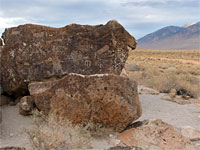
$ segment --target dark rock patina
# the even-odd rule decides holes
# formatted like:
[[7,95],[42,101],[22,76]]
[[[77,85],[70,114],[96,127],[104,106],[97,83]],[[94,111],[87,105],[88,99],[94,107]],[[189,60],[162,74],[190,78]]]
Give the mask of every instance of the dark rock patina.
[[67,75],[61,79],[53,81],[41,82],[35,82],[29,84],[29,88],[30,94],[34,101],[37,107],[46,114],[50,112],[56,113],[58,117],[65,118],[71,121],[76,124],[90,121],[95,123],[99,123],[112,128],[116,131],[121,131],[128,125],[140,117],[142,112],[137,90],[137,84],[135,81],[131,81],[129,78],[116,75],[107,74],[89,75],[72,74],[74,73]]
[[41,81],[53,77],[58,78],[68,73],[77,73],[86,75],[93,74],[99,74],[110,73],[119,75],[121,72],[128,56],[128,51],[136,48],[136,40],[116,21],[109,21],[107,24],[94,26],[73,24],[60,28],[55,28],[38,25],[28,24],[6,29],[2,36],[5,44],[2,49],[1,66],[0,68],[3,90],[10,95],[24,95],[27,90],[27,84],[31,81]]

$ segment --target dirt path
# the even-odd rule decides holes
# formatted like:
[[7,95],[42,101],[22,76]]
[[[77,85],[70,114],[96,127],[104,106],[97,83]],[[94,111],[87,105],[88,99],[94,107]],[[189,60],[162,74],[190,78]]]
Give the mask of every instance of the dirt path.
[[178,61],[184,63],[190,63],[198,65],[200,65],[200,60],[194,60],[180,59],[166,58],[155,57],[151,57],[151,59],[154,59],[158,60],[156,59],[165,60],[174,61]]

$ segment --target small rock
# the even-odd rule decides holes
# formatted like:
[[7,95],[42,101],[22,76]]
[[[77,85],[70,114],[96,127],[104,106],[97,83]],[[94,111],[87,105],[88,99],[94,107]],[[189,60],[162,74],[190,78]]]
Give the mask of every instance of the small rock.
[[10,133],[9,136],[12,137],[14,136],[14,133]]
[[188,100],[192,97],[185,95],[183,95],[183,98],[186,100]]
[[133,128],[136,128],[141,126],[144,125],[148,124],[149,120],[145,120],[141,121],[137,121],[127,126],[123,131]]
[[126,68],[124,68],[121,73],[120,75],[123,76],[127,77],[128,75],[127,71],[124,69]]
[[113,146],[117,146],[121,141],[118,139],[113,139],[113,138],[109,141],[109,145],[110,144]]
[[156,90],[144,87],[145,88],[141,88],[139,92],[139,94],[145,94],[158,95],[160,94],[160,92]]
[[35,146],[39,146],[39,142],[37,138],[35,136],[33,139],[33,143]]
[[172,101],[171,95],[170,97],[168,94],[166,94],[162,96],[161,99],[169,101]]
[[169,95],[172,99],[173,98],[176,96],[176,89],[171,89]]
[[20,102],[19,111],[21,115],[31,115],[32,113],[33,107],[34,109],[34,104],[32,99],[31,96],[25,96],[21,98]]
[[112,147],[106,150],[132,150],[132,147],[126,146],[114,146],[116,147]]
[[200,131],[196,130],[193,128],[189,126],[185,126],[187,127],[182,127],[181,132],[181,134],[187,138],[188,138],[192,141],[196,141],[200,140]]

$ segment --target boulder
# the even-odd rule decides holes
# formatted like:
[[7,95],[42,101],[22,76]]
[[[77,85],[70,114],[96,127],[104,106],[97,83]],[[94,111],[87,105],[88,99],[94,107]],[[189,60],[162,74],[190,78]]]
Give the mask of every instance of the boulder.
[[21,98],[20,102],[19,111],[21,115],[25,115],[25,116],[33,114],[32,113],[32,111],[34,107],[34,104],[32,99],[31,96],[25,96]]
[[134,81],[132,81],[128,78],[116,75],[108,74],[87,75],[83,75],[71,73],[65,76],[61,79],[53,81],[39,82],[34,82],[29,84],[29,90],[32,97],[37,107],[46,114],[50,113],[49,112],[57,114],[60,118],[65,118],[72,121],[72,123],[77,124],[86,122],[90,121],[94,123],[99,123],[107,127],[113,128],[116,131],[121,131],[129,124],[141,116],[141,107],[138,95],[137,88],[137,83]]
[[118,139],[128,146],[137,147],[138,149],[145,150],[172,150],[195,150],[195,149],[193,145],[188,138],[183,137],[180,133],[173,128],[173,126],[166,123],[159,119],[151,121],[148,122],[150,123],[144,125],[140,127],[130,129],[123,132],[118,136]]
[[5,92],[11,95],[24,95],[27,90],[27,84],[31,81],[43,81],[44,79],[55,78],[59,78],[68,73],[75,73],[87,75],[94,74],[99,74],[110,73],[119,75],[123,68],[127,59],[129,50],[132,50],[136,48],[136,40],[116,21],[110,21],[106,24],[93,26],[73,24],[60,28],[55,28],[38,25],[28,24],[6,29],[2,36],[5,44],[2,50],[1,66],[2,86]]

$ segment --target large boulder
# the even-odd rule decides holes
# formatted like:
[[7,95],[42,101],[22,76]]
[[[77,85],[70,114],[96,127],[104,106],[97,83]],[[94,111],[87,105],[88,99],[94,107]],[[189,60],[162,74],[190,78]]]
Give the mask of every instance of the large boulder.
[[2,86],[4,91],[11,95],[13,94],[24,95],[27,89],[27,84],[31,81],[41,81],[48,78],[55,78],[60,77],[68,73],[77,73],[86,75],[110,73],[119,75],[123,68],[128,55],[129,50],[135,49],[136,45],[136,40],[116,21],[109,21],[107,24],[94,26],[73,24],[60,28],[55,28],[38,25],[28,24],[6,29],[2,36],[5,44],[3,47],[2,52],[1,64]]
[[137,83],[134,81],[132,81],[128,78],[116,75],[107,74],[89,75],[84,75],[76,74],[72,73],[72,74],[67,75],[61,79],[53,81],[39,82],[30,83],[29,86],[30,95],[31,95],[37,107],[46,114],[52,112],[58,115],[59,117],[68,119],[69,120],[76,124],[90,121],[95,123],[99,123],[112,128],[116,131],[121,131],[128,125],[141,116],[141,107],[138,96],[137,87]]

